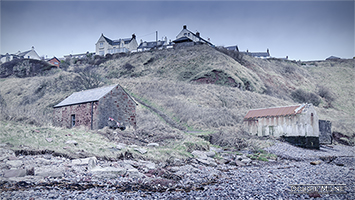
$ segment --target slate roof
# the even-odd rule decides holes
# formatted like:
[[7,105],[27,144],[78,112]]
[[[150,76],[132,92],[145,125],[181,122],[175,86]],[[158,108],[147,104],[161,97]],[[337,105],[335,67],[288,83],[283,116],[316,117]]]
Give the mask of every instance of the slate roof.
[[122,41],[125,43],[123,44],[128,44],[131,40],[133,38],[128,38],[116,40],[112,40],[104,36],[103,36],[106,41],[111,45],[119,45],[121,42]]
[[281,107],[267,108],[250,110],[244,118],[245,119],[257,118],[264,117],[284,116],[289,115],[295,115],[301,113],[305,107],[304,103],[303,105],[297,105],[293,106]]
[[328,60],[337,60],[341,58],[335,56],[331,56],[325,59]]
[[270,55],[266,52],[241,52],[247,55],[249,55],[255,57],[269,57]]
[[212,46],[214,45],[210,42],[197,35],[189,30],[188,30],[191,34],[198,38],[199,38],[200,41],[203,41],[208,44]]
[[59,62],[61,61],[57,58],[55,57],[54,57],[50,59],[47,61],[56,60]]
[[97,101],[113,89],[119,84],[115,84],[117,85],[111,85],[109,86],[92,89],[86,90],[80,92],[76,92],[72,94],[58,104],[54,106],[54,108],[71,105],[84,103]]
[[224,47],[228,50],[235,51],[239,51],[237,44],[236,46],[232,46]]
[[33,50],[27,50],[29,51],[22,52],[16,55],[20,56],[18,57],[23,57],[24,56],[31,51]]
[[[157,45],[157,42],[155,41],[153,42],[144,42],[139,45],[137,49],[149,48],[162,47],[164,45],[164,41],[158,41],[162,44]],[[145,46],[143,45],[146,44]]]
[[181,37],[173,41],[175,43],[187,42],[191,42],[193,41],[189,38],[185,36],[183,37]]

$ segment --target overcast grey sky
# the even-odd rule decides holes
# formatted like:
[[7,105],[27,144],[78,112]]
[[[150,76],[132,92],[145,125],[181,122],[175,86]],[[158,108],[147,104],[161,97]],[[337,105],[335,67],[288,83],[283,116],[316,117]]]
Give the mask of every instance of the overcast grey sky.
[[287,56],[291,59],[298,60],[321,60],[333,55],[343,58],[353,58],[354,54],[354,1],[350,0],[346,1],[7,1],[1,0],[1,54],[30,50],[33,45],[40,56],[57,57],[63,57],[63,55],[90,52],[95,52],[95,44],[102,33],[110,39],[129,38],[134,32],[137,36],[137,41],[155,41],[155,31],[158,31],[159,39],[165,36],[173,41],[186,23],[188,29],[194,32],[199,31],[202,38],[209,38],[215,46],[228,46],[237,45],[241,51],[247,50],[254,52],[265,51],[269,47],[271,56],[279,58]]

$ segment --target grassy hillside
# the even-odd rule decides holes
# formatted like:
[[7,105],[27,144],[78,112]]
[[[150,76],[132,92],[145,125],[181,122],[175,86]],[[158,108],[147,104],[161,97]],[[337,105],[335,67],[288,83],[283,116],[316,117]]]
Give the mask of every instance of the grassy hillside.
[[[261,144],[243,133],[241,126],[243,118],[249,109],[299,104],[300,99],[317,103],[316,109],[321,119],[331,120],[333,124],[332,131],[339,132],[354,139],[355,128],[353,124],[355,116],[354,93],[354,80],[355,72],[353,60],[301,62],[273,59],[264,60],[246,56],[236,59],[213,48],[204,45],[183,48],[123,54],[79,60],[69,60],[64,63],[66,67],[61,70],[55,69],[44,75],[24,78],[12,77],[0,79],[0,104],[1,120],[11,121],[42,126],[50,127],[53,109],[51,108],[73,92],[114,83],[119,83],[135,98],[141,103],[137,112],[138,130],[126,130],[117,136],[109,136],[119,141],[141,144],[152,142],[159,142],[163,145],[181,149],[185,151],[189,150],[188,146],[182,141],[198,140],[196,136],[210,135],[209,139],[215,144],[242,147],[250,145],[252,141]],[[204,143],[200,144],[193,148],[206,148]],[[172,122],[178,125],[172,127]]]

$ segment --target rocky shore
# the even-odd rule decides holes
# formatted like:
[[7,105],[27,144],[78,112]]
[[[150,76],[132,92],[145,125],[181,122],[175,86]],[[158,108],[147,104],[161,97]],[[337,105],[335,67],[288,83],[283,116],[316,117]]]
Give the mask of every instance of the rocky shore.
[[[4,147],[0,148],[0,199],[307,199],[311,198],[330,199],[355,199],[355,170],[354,147],[340,145],[322,146],[320,150],[311,150],[299,148],[282,142],[278,142],[265,150],[278,156],[276,160],[263,161],[251,159],[246,153],[242,154],[237,152],[232,153],[221,149],[212,148],[208,151],[193,151],[194,158],[183,160],[176,159],[165,163],[154,163],[150,161],[128,159],[109,161],[93,157],[78,159],[71,159],[50,154],[30,155],[24,155],[18,154]],[[312,192],[299,194],[293,193],[291,184],[346,184],[341,194]]]

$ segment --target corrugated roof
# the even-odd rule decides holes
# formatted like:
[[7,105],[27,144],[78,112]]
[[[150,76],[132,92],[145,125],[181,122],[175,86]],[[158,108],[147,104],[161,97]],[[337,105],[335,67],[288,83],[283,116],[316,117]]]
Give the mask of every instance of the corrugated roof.
[[71,95],[58,104],[54,106],[55,108],[64,106],[77,104],[90,102],[97,101],[109,92],[119,84],[115,84],[117,85],[112,85],[104,87],[92,89],[87,90],[79,92],[76,92]]
[[298,105],[294,106],[280,107],[270,108],[266,108],[260,109],[250,110],[244,118],[245,119],[254,118],[265,117],[278,116],[293,115],[298,114],[302,112],[305,106],[306,105]]

